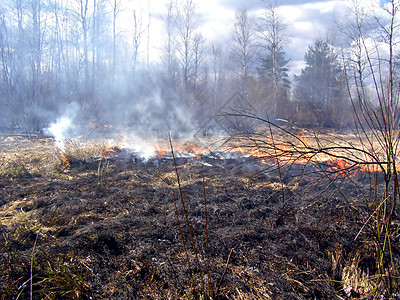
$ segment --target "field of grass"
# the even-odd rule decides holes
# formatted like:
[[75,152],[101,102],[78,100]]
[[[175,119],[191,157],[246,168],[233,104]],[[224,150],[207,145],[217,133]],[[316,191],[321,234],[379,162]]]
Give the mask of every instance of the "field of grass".
[[[298,159],[295,163],[281,163],[280,168],[265,159],[277,160],[270,142],[262,142],[255,136],[226,144],[219,154],[195,155],[177,155],[175,163],[167,149],[165,155],[142,160],[120,146],[101,141],[94,142],[70,141],[62,154],[48,138],[31,139],[10,136],[0,140],[0,299],[259,299],[358,299],[389,298],[383,288],[377,285],[377,267],[371,227],[365,226],[366,197],[371,197],[371,184],[383,184],[383,178],[376,172],[341,173],[330,165],[305,164]],[[400,261],[400,224],[397,213],[393,221],[395,225],[388,236],[393,264],[398,268]],[[311,148],[326,147],[331,138],[319,137],[319,143],[311,145],[311,133],[305,132],[307,136],[295,134]],[[282,143],[277,137],[272,144],[283,153],[290,154],[288,146],[300,141]],[[337,134],[335,144],[347,145],[351,137]],[[229,155],[228,151],[245,155]],[[255,149],[249,156],[250,146]],[[390,275],[399,276],[398,270]]]

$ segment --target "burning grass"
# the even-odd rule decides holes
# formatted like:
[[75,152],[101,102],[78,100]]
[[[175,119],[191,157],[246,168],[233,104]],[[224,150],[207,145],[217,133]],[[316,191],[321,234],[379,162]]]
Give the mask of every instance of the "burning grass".
[[[61,298],[80,299],[130,299],[135,298],[158,299],[174,299],[200,297],[201,287],[193,285],[179,232],[174,203],[178,198],[177,180],[169,149],[161,143],[151,146],[155,154],[152,158],[142,159],[118,143],[107,141],[93,143],[75,141],[62,153],[47,139],[27,140],[1,141],[4,166],[13,166],[12,162],[19,163],[25,172],[15,172],[0,174],[1,196],[0,218],[1,242],[0,298],[57,299]],[[374,261],[373,243],[365,243],[373,233],[362,229],[366,219],[354,213],[353,207],[364,208],[366,203],[359,197],[369,193],[369,173],[355,173],[343,177],[341,172],[315,173],[315,166],[293,165],[286,169],[286,177],[281,174],[288,166],[282,162],[280,171],[275,165],[268,165],[266,156],[232,153],[240,148],[229,146],[219,152],[208,147],[199,152],[200,146],[188,145],[177,148],[176,166],[181,180],[182,194],[186,203],[188,219],[193,229],[200,265],[196,264],[192,250],[188,249],[193,274],[198,280],[207,256],[203,187],[207,198],[209,263],[211,282],[218,284],[224,271],[229,253],[234,249],[220,288],[218,299],[293,299],[316,298],[320,299],[361,298],[374,293],[369,286],[377,271]],[[395,264],[400,260],[399,227],[390,234]],[[182,222],[184,240],[189,244],[187,226]],[[335,144],[348,140],[350,136],[338,135]],[[62,162],[60,155],[68,159],[69,166]],[[325,169],[342,166],[337,162],[332,166],[327,165]],[[351,205],[341,199],[343,192]],[[300,181],[295,175],[300,171],[303,175]],[[267,158],[273,160],[278,157],[271,154]],[[250,144],[243,143],[242,148],[249,148]]]
[[[373,172],[379,169],[373,166],[372,156],[374,145],[369,148],[367,142],[356,138],[352,133],[331,133],[327,132],[323,133],[315,131],[306,133],[301,130],[284,130],[277,130],[277,132],[263,133],[258,135],[242,136],[235,136],[228,141],[226,148],[230,151],[236,151],[247,156],[259,158],[262,163],[274,165],[287,166],[295,164],[300,164],[304,165],[315,164],[319,165],[323,164],[328,165],[328,170],[334,172],[336,171],[344,175],[345,172],[352,172],[354,176],[358,172]],[[379,157],[385,153],[374,153]],[[380,161],[384,161],[383,157]]]

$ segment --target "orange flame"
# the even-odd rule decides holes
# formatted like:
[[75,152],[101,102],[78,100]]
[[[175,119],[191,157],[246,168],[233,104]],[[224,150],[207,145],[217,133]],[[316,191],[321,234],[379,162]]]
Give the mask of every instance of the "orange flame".
[[199,156],[205,153],[206,151],[206,149],[202,148],[199,146],[193,143],[186,143],[179,149],[183,152],[185,152],[192,153]]
[[343,178],[347,176],[349,177],[353,177],[361,173],[373,173],[378,171],[378,169],[376,165],[358,165],[356,166],[351,164],[347,161],[342,159],[335,159],[333,160],[329,160],[328,159],[327,164],[331,166],[328,169],[330,172],[339,174]]
[[120,153],[121,151],[121,149],[115,146],[107,146],[105,150],[102,152],[100,154],[102,158],[107,158],[114,157]]
[[166,156],[167,152],[165,149],[165,147],[160,146],[155,144],[154,146],[153,144],[154,149],[156,152],[157,153],[157,157],[160,157],[158,158]]
[[341,177],[345,177],[346,175],[353,176],[354,176],[357,171],[358,170],[350,170],[351,164],[346,161],[342,159],[335,159],[333,160],[329,160],[328,159],[327,164],[331,166],[328,169],[328,171],[339,174]]
[[[208,150],[210,149],[204,148],[194,143],[188,142],[187,142],[183,144],[174,144],[173,147],[174,151],[176,154],[180,154],[184,153],[193,154],[196,156],[200,156],[210,151]],[[169,150],[169,147],[165,145],[161,145],[154,144],[153,147],[157,154],[157,157],[163,157],[167,155],[167,151]]]
[[71,167],[69,159],[63,154],[60,155],[61,163],[61,167],[63,170],[67,170]]
[[230,146],[223,148],[228,152],[238,153],[246,157],[250,157],[258,159],[259,163],[263,165],[280,164],[281,166],[295,164],[305,164],[314,163],[318,164],[322,163],[327,165],[327,171],[342,177],[354,177],[356,174],[376,171],[376,168],[372,168],[369,166],[363,166],[361,161],[360,164],[351,163],[345,159],[333,158],[328,154],[322,153],[318,153],[308,150],[312,147],[303,130],[297,134],[298,141],[287,141],[280,136],[274,136],[269,138],[269,140],[254,139],[255,143],[250,142],[248,145],[240,143],[240,141],[233,143]]
[[[314,145],[316,142],[308,140],[307,133],[300,130],[296,136],[292,136],[288,138],[284,135],[274,134],[268,138],[256,136],[252,139],[235,142],[231,141],[228,146],[223,147],[223,150],[230,153],[237,153],[245,157],[255,158],[261,165],[271,165],[278,164],[281,166],[287,166],[293,164],[307,164],[312,163],[325,165],[325,170],[332,174],[343,177],[347,176],[351,177],[364,172],[373,172],[377,170],[369,165],[362,165],[362,160],[358,166],[344,159],[334,158],[328,154],[324,153],[318,153],[318,145]],[[175,154],[190,154],[191,159],[195,159],[213,151],[208,148],[192,142],[184,142],[180,144],[174,141],[173,148]],[[171,150],[169,144],[157,143],[149,150],[153,150],[152,154],[156,154],[157,157],[166,157]],[[121,150],[116,147],[110,147],[101,153],[101,157],[109,157],[117,155]],[[126,137],[121,135],[121,140],[125,141]]]
[[308,146],[309,144],[309,142],[304,132],[300,130],[297,136],[304,144],[304,145]]

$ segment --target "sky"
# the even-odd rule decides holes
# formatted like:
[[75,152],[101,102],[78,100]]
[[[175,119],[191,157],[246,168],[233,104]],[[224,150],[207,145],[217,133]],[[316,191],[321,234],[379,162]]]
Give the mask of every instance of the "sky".
[[[310,45],[312,45],[317,38],[325,38],[331,34],[335,28],[335,20],[343,16],[346,0],[327,0],[323,1],[319,0],[278,0],[279,11],[283,20],[288,26],[287,33],[288,41],[285,50],[287,57],[290,61],[291,73],[298,74],[304,66],[304,55]],[[260,17],[265,6],[265,2],[261,0],[198,0],[198,9],[202,19],[202,25],[201,30],[206,39],[210,43],[221,43],[229,41],[232,35],[232,28],[235,12],[243,8],[247,9],[249,13],[255,17]],[[168,0],[150,0],[153,10],[153,15],[161,14],[165,7]],[[153,22],[152,24],[154,32],[161,31],[160,24]]]
[[[304,66],[304,56],[309,46],[314,44],[315,39],[320,38],[331,37],[335,27],[335,20],[343,16],[346,1],[342,0],[321,1],[311,0],[278,0],[278,10],[284,23],[288,24],[287,31],[287,43],[285,49],[288,59],[290,59],[291,73],[298,74]],[[266,3],[261,0],[206,0],[205,2],[214,3],[209,5],[201,4],[206,6],[204,15],[212,16],[212,25],[214,38],[218,40],[218,36],[229,31],[236,11],[244,7],[257,18],[261,16]]]
[[[278,5],[278,9],[283,21],[288,25],[287,30],[287,43],[284,50],[290,62],[290,75],[299,74],[304,66],[304,56],[308,49],[308,47],[313,45],[316,39],[320,38],[324,39],[328,38],[330,42],[336,43],[340,45],[337,32],[338,28],[336,24],[345,18],[346,12],[349,2],[354,1],[358,1],[359,5],[363,5],[371,7],[372,3],[379,4],[379,2],[385,0],[275,0]],[[241,9],[246,8],[249,14],[257,18],[261,17],[266,5],[266,1],[260,0],[194,0],[198,6],[198,11],[201,17],[201,32],[209,45],[216,44],[223,44],[231,40],[235,13]],[[152,19],[151,24],[151,43],[153,43],[150,53],[150,57],[155,60],[159,58],[160,41],[162,41],[163,27],[161,20],[161,15],[165,15],[166,9],[166,5],[171,0],[139,0],[131,3],[142,3],[147,9],[150,2]]]

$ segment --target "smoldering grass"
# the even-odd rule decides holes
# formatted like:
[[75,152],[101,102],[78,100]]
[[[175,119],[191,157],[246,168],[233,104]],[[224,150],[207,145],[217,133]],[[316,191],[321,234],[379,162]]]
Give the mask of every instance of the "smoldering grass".
[[79,137],[65,139],[63,145],[63,149],[56,148],[54,154],[58,161],[57,166],[59,170],[65,171],[77,166],[90,162],[99,161],[98,170],[97,174],[100,182],[104,174],[108,170],[110,157],[113,153],[117,154],[120,150],[118,147],[112,146],[113,142],[106,140],[89,140]]

